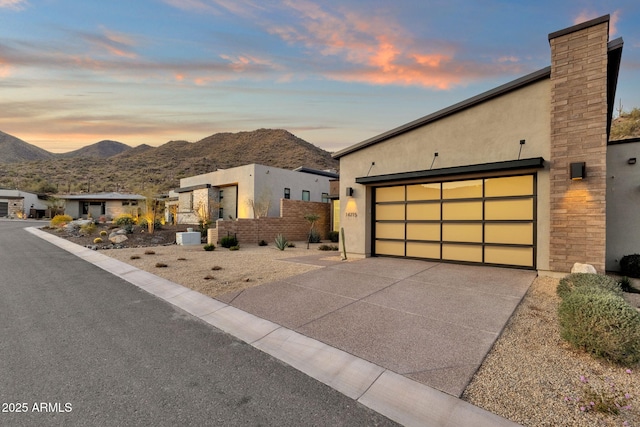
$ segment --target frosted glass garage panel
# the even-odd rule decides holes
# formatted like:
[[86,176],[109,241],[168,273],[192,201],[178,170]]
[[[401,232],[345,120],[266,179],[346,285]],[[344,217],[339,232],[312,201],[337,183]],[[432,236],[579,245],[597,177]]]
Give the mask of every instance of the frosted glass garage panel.
[[433,200],[440,200],[440,184],[438,183],[436,184],[427,184],[411,185],[407,186],[407,201]]
[[442,183],[442,198],[445,199],[470,198],[479,198],[483,197],[483,180],[468,180],[466,181],[458,181]]
[[440,223],[407,223],[406,230],[407,235],[407,239],[412,240],[440,240]]
[[375,251],[377,255],[382,255],[405,256],[404,249],[405,242],[384,241],[380,240],[376,240],[375,247]]
[[476,262],[482,262],[482,246],[468,245],[444,244],[442,246],[442,259],[445,260],[457,261]]
[[407,220],[440,220],[440,203],[413,203],[411,204],[407,204]]
[[438,243],[407,242],[406,249],[406,256],[411,257],[421,258],[440,259],[440,244]]
[[393,239],[405,239],[405,227],[404,223],[376,223],[376,238]]
[[442,219],[446,221],[447,220],[483,220],[482,209],[482,201],[471,201],[469,202],[443,202],[442,207]]
[[405,220],[405,204],[390,204],[388,205],[376,205],[376,220]]
[[504,200],[487,200],[485,203],[485,220],[533,220],[533,198],[528,198],[526,199]]
[[533,248],[502,247],[487,246],[485,249],[485,262],[487,263],[509,265],[528,267],[533,267]]
[[394,187],[388,187],[376,188],[376,202],[382,202],[405,201],[405,186],[396,186]]
[[470,224],[446,223],[442,225],[442,241],[448,241],[465,242],[482,243],[482,224]]
[[533,175],[526,175],[524,176],[494,178],[485,179],[485,197],[517,196],[524,195],[533,195],[534,183]]
[[533,244],[533,223],[522,223],[504,224],[485,224],[485,242],[490,243],[516,244],[531,245]]

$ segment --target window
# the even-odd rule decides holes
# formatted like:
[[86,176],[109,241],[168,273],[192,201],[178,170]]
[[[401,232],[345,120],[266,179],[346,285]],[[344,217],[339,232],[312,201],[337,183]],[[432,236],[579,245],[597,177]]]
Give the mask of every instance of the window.
[[328,193],[322,193],[322,202],[325,203],[329,203],[329,197]]
[[290,188],[284,188],[284,198],[286,199],[290,199]]
[[224,196],[223,194],[224,190],[219,190],[219,202],[222,202]]
[[221,206],[218,210],[218,217],[219,219],[223,219],[224,218],[224,214],[223,209]]
[[310,201],[310,191],[306,190],[303,190],[302,193],[302,200],[305,201]]

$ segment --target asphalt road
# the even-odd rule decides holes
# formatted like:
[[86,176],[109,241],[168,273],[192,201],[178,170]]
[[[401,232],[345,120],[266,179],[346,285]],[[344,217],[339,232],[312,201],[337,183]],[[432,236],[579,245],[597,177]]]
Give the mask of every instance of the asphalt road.
[[359,426],[396,425],[386,418],[258,350],[200,321],[165,302],[26,232],[22,228],[35,224],[25,221],[0,220],[0,426],[184,426]]

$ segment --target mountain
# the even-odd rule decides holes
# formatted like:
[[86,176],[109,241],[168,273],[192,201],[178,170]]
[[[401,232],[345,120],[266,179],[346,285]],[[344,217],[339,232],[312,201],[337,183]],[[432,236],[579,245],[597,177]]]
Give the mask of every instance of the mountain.
[[[91,151],[82,149],[75,151],[73,157],[50,154],[52,158],[0,165],[0,187],[17,188],[27,191],[50,192],[52,188],[59,192],[100,191],[143,192],[151,188],[158,193],[179,187],[179,179],[216,170],[254,163],[291,170],[301,166],[318,169],[339,169],[339,161],[332,158],[330,153],[305,141],[282,129],[260,129],[249,132],[215,134],[194,143],[182,140],[170,141],[158,147],[144,145],[128,149],[109,157],[104,157],[109,151],[102,151],[98,148],[114,146],[103,141],[86,148],[93,147]],[[94,153],[89,157],[80,154],[88,152],[103,154],[100,158]]]
[[55,158],[54,154],[49,152],[34,145],[28,143],[18,138],[0,131],[0,163],[12,163],[37,160],[50,159]]
[[120,142],[109,140],[104,140],[81,148],[77,150],[59,154],[56,156],[64,158],[83,157],[104,158],[108,158],[122,153],[133,148]]

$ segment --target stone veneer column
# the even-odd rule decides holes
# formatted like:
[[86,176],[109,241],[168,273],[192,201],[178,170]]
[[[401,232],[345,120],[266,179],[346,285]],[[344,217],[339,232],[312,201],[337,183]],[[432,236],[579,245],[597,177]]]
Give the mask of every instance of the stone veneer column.
[[[550,267],[553,271],[568,272],[575,262],[592,264],[600,273],[605,271],[606,232],[606,167],[607,131],[607,80],[609,15],[549,35],[551,50],[551,120],[550,187],[551,206]],[[574,162],[586,162],[586,179],[579,181],[570,181],[569,165]]]

